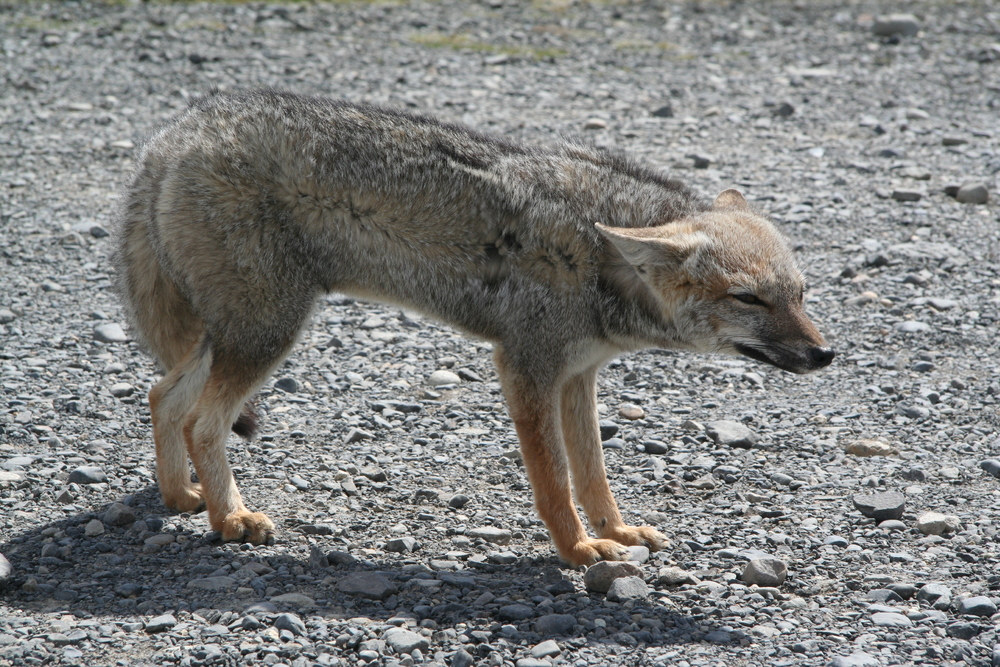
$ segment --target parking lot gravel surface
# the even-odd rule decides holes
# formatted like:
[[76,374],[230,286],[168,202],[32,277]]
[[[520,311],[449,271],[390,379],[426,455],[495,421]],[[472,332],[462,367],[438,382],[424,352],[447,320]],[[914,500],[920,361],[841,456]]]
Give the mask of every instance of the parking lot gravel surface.
[[[516,667],[555,665],[1000,665],[1000,360],[997,341],[1000,299],[1000,8],[990,2],[535,2],[140,3],[8,2],[0,10],[0,665],[426,665]],[[537,145],[569,136],[643,157],[709,197],[737,187],[790,238],[809,282],[808,308],[839,354],[830,369],[798,377],[744,359],[662,351],[629,354],[611,363],[600,377],[602,433],[611,484],[628,520],[653,524],[673,539],[667,550],[577,572],[559,561],[537,516],[487,345],[410,312],[335,295],[324,297],[295,351],[259,394],[262,434],[248,444],[232,437],[228,454],[248,505],[279,524],[275,542],[264,546],[220,542],[202,514],[172,514],[159,499],[146,394],[159,372],[133,341],[112,290],[115,203],[142,139],[199,94],[261,86],[400,107]]]

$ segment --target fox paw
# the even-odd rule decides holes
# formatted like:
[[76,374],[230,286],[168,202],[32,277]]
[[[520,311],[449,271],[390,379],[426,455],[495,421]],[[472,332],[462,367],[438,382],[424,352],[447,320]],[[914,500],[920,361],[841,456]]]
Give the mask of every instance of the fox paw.
[[245,541],[255,544],[266,544],[273,539],[275,527],[272,521],[263,513],[253,513],[245,510],[241,510],[229,514],[223,521],[221,532],[224,541]]
[[180,512],[195,513],[203,508],[205,504],[200,483],[192,485],[169,493],[163,492],[163,501],[165,506],[169,508]]
[[660,551],[669,545],[669,539],[664,535],[650,526],[634,526],[624,525],[612,530],[602,532],[601,536],[606,539],[612,540],[626,546],[646,546],[651,551]]
[[581,565],[589,566],[596,562],[603,560],[626,560],[629,555],[628,549],[619,542],[608,539],[586,539],[577,543],[560,555],[575,568]]

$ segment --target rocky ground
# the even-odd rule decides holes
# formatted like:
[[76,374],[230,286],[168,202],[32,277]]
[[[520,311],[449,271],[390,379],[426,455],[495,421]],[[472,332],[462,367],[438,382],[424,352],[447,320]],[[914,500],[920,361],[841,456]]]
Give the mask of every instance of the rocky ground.
[[[46,3],[0,2],[0,554],[0,665],[577,665],[1000,665],[1000,443],[997,320],[1000,315],[1000,8],[989,2],[804,2],[576,3],[568,1],[290,4]],[[626,356],[607,367],[599,383],[611,484],[630,521],[654,523],[674,539],[670,549],[650,556],[637,548],[634,563],[575,572],[559,563],[537,518],[486,345],[401,310],[329,296],[286,365],[260,393],[264,435],[247,445],[233,438],[229,453],[248,505],[275,518],[280,530],[274,545],[220,544],[203,515],[172,514],[158,500],[146,393],[158,376],[148,357],[129,341],[111,285],[110,232],[116,198],[142,137],[199,93],[261,85],[409,108],[534,143],[567,135],[630,151],[670,170],[707,196],[737,186],[792,238],[810,283],[809,308],[840,354],[832,367],[814,376],[792,376],[745,360],[656,351]],[[893,25],[877,19],[893,10],[916,14]]]

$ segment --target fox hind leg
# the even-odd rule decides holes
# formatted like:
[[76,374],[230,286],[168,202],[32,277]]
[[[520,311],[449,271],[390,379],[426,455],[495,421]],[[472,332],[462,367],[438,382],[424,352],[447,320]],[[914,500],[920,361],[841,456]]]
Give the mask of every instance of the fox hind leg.
[[156,452],[156,473],[163,501],[166,506],[179,511],[188,512],[196,511],[204,504],[200,486],[192,482],[187,460],[187,454],[183,432],[184,421],[202,392],[208,377],[211,364],[211,351],[203,337],[192,346],[149,393],[149,399]]
[[631,526],[625,523],[608,484],[601,443],[596,405],[596,366],[566,381],[562,387],[561,408],[563,436],[571,469],[577,501],[582,505],[596,533],[602,538],[609,539],[626,546],[644,545],[654,552],[663,548],[670,542],[665,536],[650,526]]

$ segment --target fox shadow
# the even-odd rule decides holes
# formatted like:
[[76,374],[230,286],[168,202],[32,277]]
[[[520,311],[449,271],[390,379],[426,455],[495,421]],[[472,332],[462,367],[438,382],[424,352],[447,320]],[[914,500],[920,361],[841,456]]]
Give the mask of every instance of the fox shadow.
[[[552,637],[569,646],[585,646],[596,642],[617,644],[621,651],[642,653],[645,647],[681,645],[701,641],[707,632],[718,629],[705,616],[679,613],[657,594],[648,598],[611,603],[600,593],[587,592],[572,572],[562,569],[557,557],[521,558],[509,563],[436,561],[434,570],[426,564],[432,559],[417,553],[385,554],[379,558],[357,558],[348,552],[347,540],[325,535],[305,535],[282,528],[276,544],[260,546],[221,542],[218,533],[177,530],[174,515],[161,504],[158,488],[151,486],[95,512],[82,511],[11,536],[0,543],[0,551],[10,562],[13,570],[0,589],[0,603],[14,610],[143,623],[151,617],[169,613],[183,620],[193,614],[202,622],[230,624],[250,614],[265,623],[284,611],[332,620],[360,617],[436,630],[464,623],[469,634],[486,653],[497,640],[531,645]],[[730,641],[739,646],[736,633]]]

